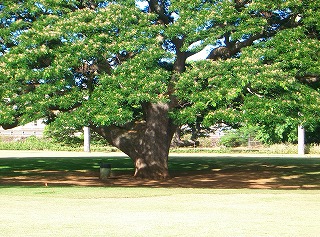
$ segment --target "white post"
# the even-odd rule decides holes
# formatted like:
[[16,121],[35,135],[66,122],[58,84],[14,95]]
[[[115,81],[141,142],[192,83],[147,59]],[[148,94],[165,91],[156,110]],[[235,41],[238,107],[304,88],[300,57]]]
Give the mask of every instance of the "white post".
[[305,153],[305,130],[303,126],[301,125],[299,125],[298,128],[298,155],[304,155]]
[[84,132],[84,152],[90,152],[90,128],[86,126],[83,128]]

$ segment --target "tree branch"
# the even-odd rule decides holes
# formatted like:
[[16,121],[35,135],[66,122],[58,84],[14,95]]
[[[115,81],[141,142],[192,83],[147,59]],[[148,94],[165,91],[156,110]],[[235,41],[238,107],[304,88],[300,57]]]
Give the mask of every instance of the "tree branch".
[[170,17],[167,15],[166,14],[164,5],[163,1],[153,0],[149,0],[149,7],[151,12],[155,13],[159,16],[159,20],[165,25],[168,25],[171,21]]
[[302,76],[301,75],[297,75],[296,78],[301,82],[306,84],[311,85],[315,83],[318,83],[320,80],[320,75],[314,74],[306,74]]
[[19,121],[18,118],[15,118],[15,121],[13,123],[9,124],[1,124],[2,128],[6,130],[7,129],[11,129],[18,126],[19,125]]
[[67,112],[73,110],[82,106],[82,103],[78,102],[74,103],[71,107],[67,108],[63,108],[57,105],[51,105],[47,108],[51,111],[56,111]]
[[[231,57],[240,52],[242,48],[247,47],[252,45],[254,41],[259,39],[266,38],[276,35],[278,32],[285,29],[297,27],[299,24],[293,19],[296,17],[292,16],[294,17],[289,17],[281,20],[275,21],[270,19],[269,21],[269,25],[267,25],[263,31],[250,36],[250,37],[245,40],[241,41],[231,42],[227,38],[225,41],[226,46],[222,46],[214,49],[210,53],[207,58],[207,59],[211,59],[215,60],[220,59],[226,59]],[[274,24],[276,23],[280,25],[278,28],[274,29],[270,29],[273,23]],[[226,32],[225,37],[230,36]]]
[[251,0],[235,0],[235,6],[236,10],[240,12],[245,5],[251,2]]

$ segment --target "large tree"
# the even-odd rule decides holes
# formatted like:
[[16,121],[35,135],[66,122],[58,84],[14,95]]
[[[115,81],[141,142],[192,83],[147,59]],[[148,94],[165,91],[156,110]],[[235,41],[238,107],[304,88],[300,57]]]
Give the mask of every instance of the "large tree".
[[[318,90],[319,70],[319,0],[274,0],[234,0],[207,1],[203,0],[138,1],[130,0],[109,1],[89,0],[8,0],[0,2],[0,95],[0,123],[5,129],[40,118],[46,118],[46,122],[72,126],[88,126],[132,158],[136,169],[134,176],[155,179],[168,177],[168,154],[172,137],[178,125],[186,123],[202,123],[206,126],[219,122],[234,124],[249,123],[275,129],[280,135],[283,130],[301,124],[310,125],[319,123],[319,94]],[[209,50],[207,60],[192,61],[189,57],[201,51]]]

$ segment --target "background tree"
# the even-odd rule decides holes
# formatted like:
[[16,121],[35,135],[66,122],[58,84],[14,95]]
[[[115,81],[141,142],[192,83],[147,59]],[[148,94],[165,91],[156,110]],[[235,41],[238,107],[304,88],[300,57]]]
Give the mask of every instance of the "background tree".
[[[132,158],[136,168],[135,176],[145,178],[168,178],[168,156],[171,139],[178,125],[202,123],[207,126],[220,121],[231,124],[248,123],[260,125],[267,129],[275,129],[280,134],[286,129],[302,123],[311,126],[318,123],[319,35],[319,1],[275,1],[265,0],[207,1],[203,0],[167,1],[136,1],[130,0],[114,1],[12,0],[1,1],[0,14],[0,33],[1,51],[0,55],[1,111],[0,123],[5,129],[39,118],[46,118],[48,123],[65,124],[76,127],[87,125]],[[212,46],[207,60],[187,63],[188,58],[206,47]]]

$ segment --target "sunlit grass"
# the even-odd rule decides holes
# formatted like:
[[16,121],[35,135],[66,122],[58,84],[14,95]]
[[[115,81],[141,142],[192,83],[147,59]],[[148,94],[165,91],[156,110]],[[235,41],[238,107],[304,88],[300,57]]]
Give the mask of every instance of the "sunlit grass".
[[[159,188],[89,187],[70,186],[66,187],[51,185],[15,186],[3,183],[0,187],[0,228],[2,236],[136,236],[259,236],[317,236],[320,216],[320,190],[278,190],[256,189]],[[210,171],[232,173],[241,170],[247,172],[262,172],[266,170],[275,170],[282,176],[289,179],[294,176],[301,176],[313,183],[319,180],[320,160],[315,158],[251,157],[196,157],[180,155],[169,159],[169,167],[172,172]],[[101,162],[111,163],[114,171],[130,172],[134,170],[132,161],[127,157],[41,157],[37,158],[0,158],[1,173],[0,178],[10,178],[18,175],[27,176],[36,174],[45,175],[46,171],[79,172],[97,171]]]
[[291,236],[318,236],[318,221],[320,217],[320,207],[319,203],[320,191],[307,191],[297,190],[293,191],[247,190],[233,190],[150,188],[114,188],[62,187],[25,188],[0,188],[0,223],[1,235],[6,236]]

